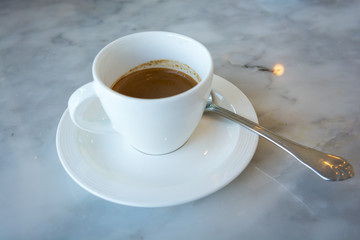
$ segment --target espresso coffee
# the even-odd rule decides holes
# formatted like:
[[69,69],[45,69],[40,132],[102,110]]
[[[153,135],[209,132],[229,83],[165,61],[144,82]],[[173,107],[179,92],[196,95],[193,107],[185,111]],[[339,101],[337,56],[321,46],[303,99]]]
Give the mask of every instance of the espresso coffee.
[[176,95],[186,91],[197,85],[197,81],[187,74],[183,72],[176,69],[169,68],[163,67],[152,67],[133,71],[121,77],[115,82],[111,88],[115,91],[125,95],[138,98],[151,99],[168,97]]

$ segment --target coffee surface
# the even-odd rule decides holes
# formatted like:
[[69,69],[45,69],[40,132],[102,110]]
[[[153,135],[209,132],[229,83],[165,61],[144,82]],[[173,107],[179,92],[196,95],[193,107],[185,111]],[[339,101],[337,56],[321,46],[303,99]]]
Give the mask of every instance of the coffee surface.
[[167,97],[179,94],[188,90],[195,86],[198,83],[192,77],[183,72],[168,68],[158,68],[149,68],[136,71],[130,73],[124,76],[119,78],[112,87],[113,90],[122,94],[133,97],[140,98],[150,99]]

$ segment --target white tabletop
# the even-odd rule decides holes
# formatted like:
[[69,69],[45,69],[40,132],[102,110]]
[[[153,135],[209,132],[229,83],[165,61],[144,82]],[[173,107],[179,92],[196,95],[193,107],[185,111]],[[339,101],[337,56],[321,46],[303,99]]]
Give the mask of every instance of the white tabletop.
[[[358,239],[360,232],[360,165],[359,161],[360,129],[360,14],[360,1],[302,1],[298,0],[212,1],[199,0],[161,1],[48,1],[5,0],[0,3],[0,228],[0,239],[130,239],[134,240],[189,239]],[[215,73],[237,86],[251,101],[257,113],[261,125],[279,134],[308,146],[344,157],[353,164],[356,176],[344,182],[326,182],[272,144],[260,139],[255,155],[246,169],[230,184],[210,195],[195,201],[170,207],[150,208],[131,207],[110,202],[93,195],[78,185],[66,172],[60,162],[56,149],[56,129],[72,92],[80,86],[92,80],[91,69],[92,60],[101,48],[116,38],[135,32],[152,30],[172,31],[190,36],[203,43],[210,51],[214,60]],[[283,76],[275,76],[267,71],[261,71],[263,67],[271,69],[277,63],[286,67]]]

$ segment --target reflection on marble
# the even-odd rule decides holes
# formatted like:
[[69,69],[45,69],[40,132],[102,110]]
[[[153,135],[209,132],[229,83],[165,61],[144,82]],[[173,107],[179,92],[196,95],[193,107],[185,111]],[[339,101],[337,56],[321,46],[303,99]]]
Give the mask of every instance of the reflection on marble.
[[[81,188],[66,174],[59,161],[55,146],[56,128],[71,93],[78,87],[92,80],[91,66],[94,56],[104,45],[117,38],[134,32],[152,30],[172,31],[188,35],[204,43],[209,49],[214,59],[215,73],[231,81],[247,95],[255,107],[261,124],[271,130],[303,144],[347,158],[353,164],[356,174],[360,171],[359,155],[360,133],[360,26],[360,1],[317,0],[193,1],[188,0],[174,1],[141,0],[137,1],[111,1],[2,0],[0,4],[0,154],[0,239],[262,239],[358,239],[360,232],[360,182],[358,174],[352,179],[344,182],[325,182],[283,152],[264,140],[260,140],[256,154],[247,169],[228,186],[209,196],[187,204],[163,208],[136,208],[113,204],[92,195]],[[245,64],[272,67],[278,62],[285,66],[285,75],[277,76],[244,67]]]

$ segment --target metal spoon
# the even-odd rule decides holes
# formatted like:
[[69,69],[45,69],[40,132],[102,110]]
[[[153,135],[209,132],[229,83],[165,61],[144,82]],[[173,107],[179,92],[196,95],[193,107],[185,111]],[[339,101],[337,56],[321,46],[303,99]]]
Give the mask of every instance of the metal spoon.
[[238,123],[239,123],[246,128],[256,133],[270,141],[286,151],[296,159],[309,168],[325,180],[332,181],[340,181],[345,180],[354,176],[354,171],[352,165],[346,160],[340,157],[322,152],[299,144],[278,135],[243,117],[225,109],[213,103],[213,92],[211,92],[206,105],[205,112],[213,112]]

